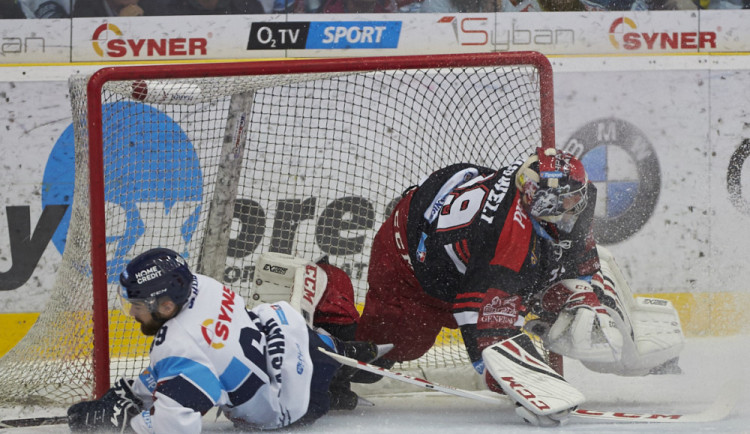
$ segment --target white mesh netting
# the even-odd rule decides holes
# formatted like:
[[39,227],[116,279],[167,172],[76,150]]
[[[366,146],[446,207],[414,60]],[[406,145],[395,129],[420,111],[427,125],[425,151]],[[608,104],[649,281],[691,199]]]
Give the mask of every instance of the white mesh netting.
[[[108,256],[111,377],[136,374],[146,363],[149,342],[120,311],[115,301],[117,276],[130,258],[150,247],[166,246],[186,255],[193,268],[214,275],[244,296],[249,292],[254,261],[264,251],[291,253],[313,260],[327,254],[330,261],[351,275],[359,303],[364,302],[369,250],[374,235],[403,191],[437,168],[457,162],[471,162],[498,168],[531,151],[541,141],[539,76],[535,68],[521,65],[497,67],[462,67],[306,75],[270,75],[171,80],[108,82],[102,91],[107,248],[95,253]],[[91,229],[89,221],[88,122],[86,114],[86,77],[70,79],[75,129],[75,191],[63,260],[47,306],[27,336],[0,361],[0,402],[7,404],[66,404],[91,396],[93,384],[92,337]],[[428,355],[408,367],[416,369],[465,365],[467,360],[458,334],[446,330]]]

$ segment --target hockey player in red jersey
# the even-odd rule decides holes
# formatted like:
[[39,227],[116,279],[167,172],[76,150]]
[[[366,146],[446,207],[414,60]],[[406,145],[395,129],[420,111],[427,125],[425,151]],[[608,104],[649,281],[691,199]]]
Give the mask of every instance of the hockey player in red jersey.
[[[597,247],[592,230],[596,192],[579,160],[565,152],[538,149],[533,155],[498,170],[469,164],[456,164],[438,170],[406,192],[374,238],[368,273],[369,288],[355,338],[395,346],[378,364],[386,367],[394,362],[413,360],[428,352],[443,327],[460,328],[469,358],[492,390],[502,390],[519,402],[522,416],[531,423],[555,426],[582,400],[582,396],[544,364],[549,389],[559,390],[562,400],[548,400],[540,411],[538,403],[524,402],[524,393],[513,389],[519,382],[504,384],[498,377],[507,377],[507,369],[523,365],[512,360],[527,357],[545,363],[521,328],[538,330],[549,350],[580,360],[593,370],[626,375],[642,375],[677,356],[682,346],[681,331],[656,350],[648,336],[649,344],[640,349],[628,309],[633,299],[622,279],[608,251]],[[532,324],[524,324],[529,312],[540,318]],[[599,252],[609,258],[603,274]],[[624,302],[615,287],[628,292]],[[676,315],[669,305],[668,320],[674,320]],[[513,378],[525,378],[518,372]]]

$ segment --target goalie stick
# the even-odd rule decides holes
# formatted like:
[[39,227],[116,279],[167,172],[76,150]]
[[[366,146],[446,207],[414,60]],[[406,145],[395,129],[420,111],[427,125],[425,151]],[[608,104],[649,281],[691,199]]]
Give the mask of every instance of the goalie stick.
[[[726,418],[735,406],[738,399],[740,391],[736,384],[728,383],[721,390],[718,398],[707,408],[697,413],[688,414],[672,413],[640,413],[586,409],[578,409],[569,414],[573,417],[619,423],[701,423],[717,421]],[[342,364],[427,389],[433,390],[461,397],[493,404],[503,403],[507,404],[513,402],[509,397],[502,395],[489,396],[474,392],[432,382],[424,379],[403,374],[353,359],[319,348],[323,352]]]
[[68,423],[68,416],[53,416],[51,417],[42,417],[28,418],[14,419],[0,420],[0,429],[9,428],[15,428],[28,427],[52,425],[64,424]]

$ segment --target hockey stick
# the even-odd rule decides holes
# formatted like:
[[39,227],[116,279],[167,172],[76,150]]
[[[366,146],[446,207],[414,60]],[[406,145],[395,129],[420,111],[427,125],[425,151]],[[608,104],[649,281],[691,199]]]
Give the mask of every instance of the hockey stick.
[[449,394],[492,404],[513,402],[510,399],[501,395],[491,396],[487,396],[477,393],[431,382],[425,379],[414,377],[396,372],[340,355],[319,347],[319,351],[323,352],[335,360],[345,365],[379,375],[385,377],[395,379],[399,381],[411,384],[424,388],[438,391]]
[[[706,409],[701,412],[690,414],[650,413],[616,412],[585,409],[578,409],[572,412],[571,416],[587,419],[602,420],[613,422],[636,423],[700,423],[717,421],[726,418],[734,407],[738,399],[740,389],[729,384],[724,386],[717,400]],[[507,404],[513,402],[509,397],[502,395],[489,396],[432,382],[421,378],[409,376],[353,359],[319,348],[323,352],[342,364],[420,387],[470,399],[495,404],[502,403]]]
[[53,416],[51,417],[44,417],[28,418],[16,419],[0,420],[0,429],[9,428],[29,427],[64,424],[68,423],[68,416]]

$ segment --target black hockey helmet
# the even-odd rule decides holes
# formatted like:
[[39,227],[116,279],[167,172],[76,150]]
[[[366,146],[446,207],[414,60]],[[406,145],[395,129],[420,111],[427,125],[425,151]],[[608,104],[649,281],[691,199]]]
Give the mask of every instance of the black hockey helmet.
[[152,313],[156,310],[158,299],[164,296],[168,297],[178,306],[182,306],[190,296],[194,277],[184,258],[174,251],[164,248],[155,248],[142,253],[129,262],[125,269],[120,275],[121,297],[125,302],[132,303],[142,302],[146,304]]
[[[571,154],[553,149],[543,151],[540,147],[533,155],[529,157],[516,174],[516,186],[524,196],[524,202],[530,215],[538,220],[557,224],[563,230],[569,231],[575,222],[577,216],[586,208],[588,201],[587,189],[588,177],[582,162]],[[547,170],[541,169],[540,159],[547,159]]]

